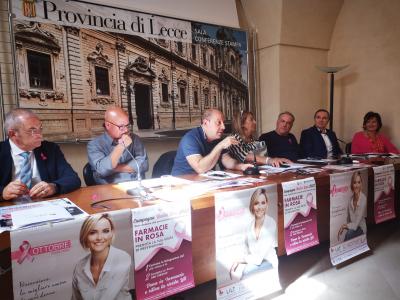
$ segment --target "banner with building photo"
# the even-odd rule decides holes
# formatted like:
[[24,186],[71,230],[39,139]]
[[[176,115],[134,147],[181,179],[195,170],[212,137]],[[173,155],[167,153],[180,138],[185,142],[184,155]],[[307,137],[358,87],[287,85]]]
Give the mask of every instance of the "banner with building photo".
[[84,219],[69,221],[42,226],[13,231],[11,233],[11,249],[13,288],[14,299],[98,299],[101,295],[101,299],[131,299],[131,291],[134,287],[133,280],[133,263],[132,256],[133,250],[131,218],[131,210],[121,210],[102,214],[91,215]]
[[34,110],[41,118],[46,139],[59,140],[89,139],[103,131],[104,112],[109,106],[116,105],[126,110],[133,130],[143,137],[164,137],[182,135],[188,129],[199,125],[202,113],[208,108],[217,108],[222,110],[229,124],[234,112],[249,109],[248,80],[247,33],[243,30],[167,17],[85,2],[57,0],[32,1],[26,0],[11,0],[14,15],[13,30],[15,41],[19,106]]
[[258,299],[263,296],[270,295],[281,289],[278,271],[278,259],[276,249],[278,245],[277,216],[277,184],[273,184],[250,189],[219,193],[215,194],[215,228],[217,299]]
[[284,219],[285,250],[288,255],[308,248],[319,244],[317,225],[317,210],[316,185],[314,177],[306,178],[282,183],[283,195]]
[[330,174],[330,255],[332,264],[336,265],[356,256],[369,250],[367,243],[367,228],[366,224],[367,210],[368,180],[368,169],[363,169],[344,173]]
[[134,247],[136,297],[139,299],[160,299],[187,289],[194,287],[194,282],[192,262],[191,206],[190,201],[185,202],[161,204],[132,209],[132,216]]
[[395,218],[395,189],[394,185],[395,181],[395,173],[393,164],[383,165],[384,166],[373,167],[374,177],[374,216],[376,224]]

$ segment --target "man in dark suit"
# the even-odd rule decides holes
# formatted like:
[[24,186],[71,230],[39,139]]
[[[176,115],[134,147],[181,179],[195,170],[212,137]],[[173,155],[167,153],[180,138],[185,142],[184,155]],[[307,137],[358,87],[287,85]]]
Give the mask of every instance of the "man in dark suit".
[[0,200],[13,200],[25,195],[28,195],[33,198],[42,198],[49,197],[56,194],[70,192],[80,187],[81,181],[76,173],[65,159],[58,145],[52,142],[42,141],[42,124],[38,117],[32,111],[25,109],[15,109],[6,115],[4,124],[8,139],[0,143],[0,159],[2,167],[0,173]]
[[329,158],[338,157],[342,152],[339,146],[337,138],[335,132],[332,131],[326,128],[330,119],[330,115],[328,111],[324,109],[320,109],[315,112],[314,116],[314,120],[315,124],[311,127],[302,131],[301,136],[300,143],[303,153],[303,157],[324,158]]

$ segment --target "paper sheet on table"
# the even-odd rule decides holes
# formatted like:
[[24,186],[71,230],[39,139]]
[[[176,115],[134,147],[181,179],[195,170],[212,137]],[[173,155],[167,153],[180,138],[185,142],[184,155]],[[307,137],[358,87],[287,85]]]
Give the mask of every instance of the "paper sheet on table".
[[[141,185],[147,188],[153,188],[170,187],[182,185],[186,185],[192,183],[192,181],[172,176],[162,176],[164,177],[149,179],[141,180]],[[125,189],[131,189],[137,187],[138,187],[138,181],[127,181],[129,182],[124,182],[117,184],[120,186]]]
[[152,197],[172,202],[175,201],[189,201],[193,198],[200,195],[204,194],[206,191],[205,191],[195,184],[193,184],[189,187],[184,187],[175,189],[163,188],[153,192],[151,194]]
[[226,188],[244,186],[252,185],[255,183],[264,181],[264,179],[254,178],[248,177],[250,178],[243,177],[241,178],[225,180],[212,180],[196,183],[196,185],[200,186],[205,192]]
[[200,174],[200,176],[206,177],[212,179],[221,180],[237,178],[243,176],[242,174],[238,174],[222,171],[211,171],[204,173]]
[[288,164],[287,167],[275,167],[267,165],[259,166],[260,172],[266,174],[272,174],[281,173],[287,171],[301,169],[306,167],[310,167],[312,165],[306,164],[290,163],[292,164]]
[[49,222],[56,220],[62,220],[73,219],[70,213],[62,207],[55,205],[48,204],[41,207],[33,207],[27,211],[16,211],[11,213],[11,217],[13,222],[13,226],[17,228],[25,227],[31,225]]
[[52,200],[28,203],[24,204],[5,207],[0,208],[0,232],[13,230],[24,227],[36,226],[46,224],[49,222],[58,222],[73,219],[79,217],[85,217],[89,215],[67,198],[61,198]]
[[324,164],[333,163],[337,161],[337,159],[326,159],[310,158],[306,158],[304,159],[300,159],[297,161],[302,163],[317,164]]
[[359,164],[354,164],[336,165],[331,165],[323,166],[322,169],[329,170],[345,171],[355,169],[362,168],[366,168],[371,166],[372,165],[361,163]]
[[243,178],[232,179],[228,180],[211,180],[196,182],[192,182],[192,184],[175,189],[164,188],[151,193],[153,197],[168,201],[174,201],[189,200],[196,197],[211,191],[227,188],[243,186],[247,186],[251,185],[255,183],[264,181],[264,179],[254,178],[247,178],[243,177]]

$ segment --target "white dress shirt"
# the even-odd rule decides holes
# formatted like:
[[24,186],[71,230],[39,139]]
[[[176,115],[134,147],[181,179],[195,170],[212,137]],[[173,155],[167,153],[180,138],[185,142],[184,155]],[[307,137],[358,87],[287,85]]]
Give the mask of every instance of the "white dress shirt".
[[[10,139],[11,154],[13,161],[12,181],[13,181],[20,178],[20,176],[21,166],[24,159],[20,154],[27,151],[25,151],[21,149]],[[32,176],[31,185],[33,186],[37,183],[41,181],[41,178],[38,170],[36,161],[35,156],[32,151],[29,151],[30,164],[31,166],[32,172]]]
[[253,220],[248,228],[246,233],[245,242],[247,253],[245,257],[245,261],[249,264],[260,265],[264,259],[271,263],[274,268],[278,268],[278,260],[276,252],[275,247],[277,247],[277,227],[274,219],[267,215],[266,215],[262,226],[260,232],[258,240],[255,233],[255,220]]
[[367,214],[367,201],[366,196],[362,193],[361,192],[359,197],[360,197],[358,201],[358,206],[354,209],[353,202],[353,195],[351,198],[349,202],[348,209],[348,222],[347,227],[352,230],[357,230],[357,226],[361,228],[364,234],[367,232],[366,220]]
[[322,132],[321,131],[321,135],[323,139],[326,146],[327,152],[327,158],[332,158],[333,156],[333,147],[331,142],[327,134]]
[[132,263],[132,259],[128,253],[120,249],[110,246],[109,253],[98,280],[97,285],[94,281],[90,268],[91,254],[89,254],[78,262],[74,270],[72,284],[73,293],[72,294],[72,299],[93,300],[109,300],[113,299],[120,300],[132,300],[131,296],[129,292],[129,276]]

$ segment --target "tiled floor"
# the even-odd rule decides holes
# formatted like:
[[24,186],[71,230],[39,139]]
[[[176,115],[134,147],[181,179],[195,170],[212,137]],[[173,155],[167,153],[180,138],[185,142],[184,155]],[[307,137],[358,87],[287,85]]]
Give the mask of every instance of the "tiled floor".
[[[400,220],[395,220],[368,229],[368,244],[371,251],[348,262],[339,267],[333,267],[330,262],[328,250],[329,244],[325,243],[318,246],[290,256],[279,257],[280,264],[279,269],[282,292],[276,295],[264,299],[288,300],[292,299],[301,300],[305,299],[310,300],[320,299],[327,300],[356,300],[360,299],[367,300],[389,300],[400,299]],[[215,281],[212,281],[169,299],[202,300],[215,299]]]

